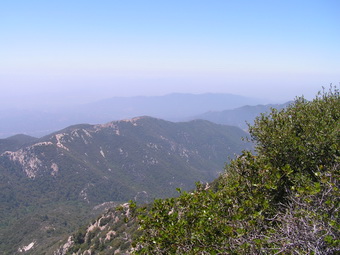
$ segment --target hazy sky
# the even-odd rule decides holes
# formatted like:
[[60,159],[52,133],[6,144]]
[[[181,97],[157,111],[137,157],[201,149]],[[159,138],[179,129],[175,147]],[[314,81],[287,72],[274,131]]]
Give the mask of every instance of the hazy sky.
[[298,95],[312,96],[323,86],[340,83],[340,0],[263,1],[221,0],[95,0],[1,0],[0,8],[0,107],[22,103],[73,103],[90,101],[115,96],[161,95],[173,92],[203,93],[207,92],[230,93],[283,101],[292,99]]

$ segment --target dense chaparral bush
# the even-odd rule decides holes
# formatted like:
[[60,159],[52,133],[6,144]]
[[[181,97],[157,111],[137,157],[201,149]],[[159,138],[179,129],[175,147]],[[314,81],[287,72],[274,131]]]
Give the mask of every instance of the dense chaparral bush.
[[255,152],[244,151],[242,155],[227,165],[225,173],[210,186],[198,183],[195,192],[180,192],[179,198],[160,199],[155,201],[151,209],[147,210],[140,209],[139,223],[142,233],[133,250],[137,254],[335,254],[340,251],[340,205],[339,169],[340,143],[340,101],[339,90],[334,86],[327,91],[320,92],[311,102],[302,97],[297,99],[286,108],[279,111],[273,109],[269,114],[262,114],[249,129],[252,139],[256,144]]

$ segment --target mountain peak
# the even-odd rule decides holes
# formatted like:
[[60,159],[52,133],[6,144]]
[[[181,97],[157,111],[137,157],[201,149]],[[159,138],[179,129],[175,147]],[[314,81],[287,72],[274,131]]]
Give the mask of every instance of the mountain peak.
[[137,117],[130,118],[128,119],[124,119],[117,122],[128,122],[135,123],[139,121],[140,120],[157,119],[149,116],[139,116]]

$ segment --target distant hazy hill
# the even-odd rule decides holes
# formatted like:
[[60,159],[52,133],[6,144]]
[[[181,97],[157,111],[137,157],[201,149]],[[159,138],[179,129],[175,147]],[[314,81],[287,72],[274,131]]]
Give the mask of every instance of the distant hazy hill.
[[221,111],[210,111],[203,114],[197,115],[189,119],[202,119],[210,121],[215,123],[240,127],[242,129],[247,129],[247,123],[252,124],[256,116],[258,116],[262,113],[269,112],[271,108],[282,109],[287,106],[290,102],[283,104],[273,104],[263,105],[249,106],[251,105],[244,106],[234,109],[227,110]]
[[[86,209],[107,201],[125,201],[132,199],[142,202],[150,201],[155,197],[163,197],[176,195],[175,188],[191,189],[196,181],[212,181],[222,169],[228,158],[248,147],[240,138],[247,135],[240,128],[215,124],[202,120],[179,123],[175,123],[148,117],[143,117],[121,121],[116,121],[101,125],[80,125],[72,126],[34,141],[18,150],[3,152],[0,157],[0,215],[7,215],[0,218],[0,241],[3,245],[0,249],[5,250],[11,247],[21,247],[33,242],[42,246],[42,242],[52,242],[66,231],[71,231],[76,222],[89,214],[90,210]],[[21,232],[28,232],[23,237]],[[75,216],[74,211],[80,212]]]
[[89,111],[90,114],[96,114],[97,117],[106,118],[111,118],[117,115],[119,119],[129,117],[145,115],[162,118],[164,119],[177,121],[187,117],[202,113],[208,111],[219,111],[242,106],[247,104],[251,105],[259,103],[261,100],[230,94],[215,94],[211,93],[194,95],[195,94],[176,94],[171,94],[163,96],[152,96],[148,97],[144,96],[127,98],[121,97],[116,97],[101,101],[85,106]]
[[0,154],[7,150],[11,151],[16,150],[17,150],[21,147],[34,141],[38,139],[37,138],[21,134],[19,134],[7,138],[5,139],[0,139]]
[[253,105],[265,102],[259,100],[230,94],[171,94],[163,96],[158,96],[120,97],[116,97],[92,103],[62,109],[24,110],[0,110],[0,137],[7,137],[19,133],[23,133],[38,137],[45,135],[67,126],[79,123],[102,123],[110,121],[129,118],[146,115],[173,121],[178,121],[209,111],[218,111],[235,108],[245,105]]

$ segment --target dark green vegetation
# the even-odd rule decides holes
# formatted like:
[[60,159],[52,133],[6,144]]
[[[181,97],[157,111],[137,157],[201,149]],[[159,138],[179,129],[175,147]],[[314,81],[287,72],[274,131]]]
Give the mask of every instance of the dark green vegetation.
[[154,199],[176,195],[175,187],[180,187],[186,190],[193,189],[195,181],[212,181],[218,174],[227,159],[248,146],[239,139],[246,134],[240,128],[219,125],[204,121],[196,121],[181,123],[174,123],[148,117],[143,117],[130,120],[113,122],[102,125],[79,125],[70,127],[32,142],[13,151],[6,151],[0,155],[0,249],[3,254],[15,254],[19,248],[34,242],[34,247],[28,251],[32,254],[51,254],[52,245],[85,222],[96,213],[92,209],[97,205],[108,201],[125,202],[132,199],[140,203],[148,202]]
[[142,235],[135,246],[136,254],[340,254],[340,187],[339,183],[340,159],[340,99],[339,90],[333,88],[328,92],[320,93],[312,102],[299,98],[285,109],[261,115],[250,129],[251,137],[256,143],[256,155],[246,151],[226,167],[226,172],[209,187],[199,184],[193,193],[182,192],[179,197],[155,201],[151,210],[146,210],[140,220]]
[[55,255],[75,254],[86,254],[86,251],[91,251],[91,254],[109,255],[114,254],[130,254],[132,245],[134,245],[134,241],[141,235],[141,231],[137,229],[139,226],[135,216],[136,214],[136,207],[127,203],[110,209],[88,225],[81,228],[68,238],[67,242],[56,251]]
[[[251,136],[256,143],[256,156],[247,151],[227,165],[225,173],[208,185],[197,183],[196,191],[190,192],[181,191],[178,198],[158,199],[147,206],[138,208],[134,202],[116,209],[112,208],[87,226],[72,235],[64,246],[59,249],[58,255],[73,254],[86,254],[87,250],[94,254],[127,254],[131,253],[142,254],[338,254],[340,250],[340,230],[339,213],[340,207],[339,166],[340,146],[339,131],[340,104],[339,91],[335,89],[327,93],[320,94],[316,99],[310,102],[300,98],[283,110],[274,110],[257,118],[254,126],[250,127]],[[106,237],[113,235],[113,239]]]
[[[102,210],[95,210],[91,207],[85,204],[77,203],[73,201],[65,202],[42,204],[44,203],[38,204],[39,200],[38,198],[36,204],[32,204],[28,207],[23,207],[18,210],[13,210],[4,215],[1,221],[1,254],[7,255],[18,254],[52,254],[57,249],[59,240],[70,234],[80,226],[103,211],[106,208],[99,208]],[[23,253],[18,252],[18,249],[28,245],[33,242],[34,244],[33,248],[27,252]]]
[[8,150],[9,151],[14,151],[19,149],[26,144],[29,144],[37,140],[37,138],[25,135],[20,134],[18,135],[12,136],[5,139],[0,139],[0,154]]

